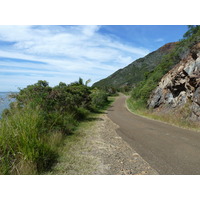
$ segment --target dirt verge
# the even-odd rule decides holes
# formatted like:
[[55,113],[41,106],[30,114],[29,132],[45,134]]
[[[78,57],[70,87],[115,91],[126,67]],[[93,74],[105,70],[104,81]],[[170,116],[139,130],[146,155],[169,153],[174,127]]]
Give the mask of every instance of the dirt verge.
[[[140,155],[136,152],[117,134],[116,130],[118,126],[110,120],[106,114],[102,114],[97,116],[87,123],[86,127],[82,127],[79,131],[79,140],[72,142],[74,143],[65,153],[65,147],[63,150],[63,154],[59,162],[55,167],[51,174],[73,174],[104,175],[140,175],[149,174],[153,175],[158,174],[154,169],[152,169],[148,163],[142,159]],[[68,142],[65,144],[68,145]]]
[[96,170],[92,172],[95,174],[119,175],[132,174],[159,174],[155,170],[151,168],[149,164],[141,158],[141,156],[130,147],[117,133],[118,126],[110,120],[106,114],[102,114],[98,122],[92,127],[94,135],[90,135],[88,142],[93,147],[90,153],[98,159],[99,163]]

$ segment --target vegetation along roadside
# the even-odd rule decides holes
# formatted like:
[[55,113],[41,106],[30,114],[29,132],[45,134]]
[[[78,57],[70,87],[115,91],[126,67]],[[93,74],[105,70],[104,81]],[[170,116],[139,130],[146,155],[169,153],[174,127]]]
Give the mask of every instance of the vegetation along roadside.
[[[109,104],[108,94],[98,89],[87,86],[88,81],[84,84],[82,79],[80,77],[79,81],[69,84],[61,83],[57,86],[51,88],[46,81],[38,81],[35,85],[30,85],[23,89],[16,95],[15,94],[16,101],[11,104],[9,109],[4,110],[0,124],[0,174],[43,174],[50,170],[55,164],[57,162],[60,155],[60,150],[65,144],[70,146],[71,141],[75,141],[78,139],[77,130],[81,122],[90,118],[93,114],[99,112]],[[67,139],[70,142],[66,143]]]
[[[98,137],[96,132],[98,128],[99,124],[97,123],[105,123],[102,118],[102,115],[105,115],[105,111],[114,101],[116,97],[108,96],[108,102],[104,104],[101,109],[94,113],[90,113],[90,115],[83,121],[79,125],[76,129],[73,134],[67,137],[63,141],[63,145],[60,146],[58,150],[60,155],[57,163],[53,166],[51,170],[46,173],[48,175],[79,175],[98,174],[102,174],[99,172],[99,168],[102,168],[101,164],[102,163],[98,161],[102,159],[102,157],[98,159],[96,154],[95,156],[92,152],[100,147],[103,143],[98,143]],[[96,142],[98,145],[96,146]],[[103,173],[104,175],[104,170]]]
[[[181,102],[179,98],[176,102],[180,101],[181,106],[175,106],[178,108],[169,109],[171,104],[161,105],[163,106],[158,105],[150,108],[149,101],[150,97],[151,97],[155,90],[158,86],[162,78],[166,73],[170,73],[169,70],[174,70],[176,65],[182,60],[182,64],[187,61],[187,55],[191,54],[191,51],[195,45],[197,45],[200,41],[200,26],[189,26],[187,31],[184,35],[182,40],[177,43],[175,48],[168,54],[163,57],[161,62],[155,67],[153,71],[145,74],[145,79],[136,85],[131,92],[131,97],[127,100],[127,104],[130,110],[138,114],[158,120],[159,120],[178,126],[195,130],[200,131],[200,126],[198,120],[191,120],[192,106],[191,98],[186,99],[186,101]],[[174,94],[172,99],[175,99],[179,94],[184,93],[185,87],[184,83],[182,88],[177,88],[173,85],[172,87],[168,86],[165,90],[178,90],[177,94]],[[171,80],[172,84],[179,84],[174,82],[178,80],[178,74],[177,76],[177,80]],[[196,79],[192,78],[186,75],[194,81],[198,79],[198,75]],[[160,99],[165,97],[160,96]],[[163,89],[163,94],[165,92]]]
[[200,132],[200,126],[198,122],[190,121],[186,118],[183,116],[188,115],[188,111],[189,109],[188,105],[187,105],[180,110],[178,112],[174,113],[173,112],[169,113],[156,112],[150,109],[147,109],[143,103],[144,102],[136,101],[132,100],[134,99],[129,98],[126,100],[126,104],[129,110],[135,114],[146,117],[152,119],[160,121],[176,126],[183,128],[192,130]]

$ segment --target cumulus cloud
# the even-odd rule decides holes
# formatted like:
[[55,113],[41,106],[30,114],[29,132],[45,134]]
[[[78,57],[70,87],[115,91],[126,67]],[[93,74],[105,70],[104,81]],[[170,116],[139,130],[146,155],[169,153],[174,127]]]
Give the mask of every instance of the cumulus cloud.
[[[0,53],[1,57],[24,59],[34,61],[42,62],[45,64],[37,64],[33,62],[28,64],[23,62],[10,62],[0,61],[0,65],[8,66],[12,65],[13,69],[13,73],[17,71],[14,67],[24,67],[23,73],[39,74],[38,68],[42,68],[44,72],[51,71],[55,72],[53,77],[58,80],[60,76],[60,72],[68,78],[71,78],[70,73],[73,73],[75,82],[77,76],[78,78],[81,74],[87,78],[91,78],[93,82],[109,75],[118,69],[125,66],[135,59],[144,56],[149,53],[148,49],[140,48],[124,44],[118,40],[111,38],[109,35],[101,34],[100,31],[101,26],[0,26],[0,41],[14,42],[13,44],[0,49]],[[45,73],[42,74],[45,80]],[[33,68],[35,68],[35,73],[33,72]]]

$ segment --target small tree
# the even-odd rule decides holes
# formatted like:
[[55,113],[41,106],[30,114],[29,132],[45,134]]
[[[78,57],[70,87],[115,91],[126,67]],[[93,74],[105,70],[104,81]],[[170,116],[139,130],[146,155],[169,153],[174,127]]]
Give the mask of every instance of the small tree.
[[199,25],[188,25],[188,31],[182,36],[185,38],[187,38],[196,33],[197,33],[200,27]]

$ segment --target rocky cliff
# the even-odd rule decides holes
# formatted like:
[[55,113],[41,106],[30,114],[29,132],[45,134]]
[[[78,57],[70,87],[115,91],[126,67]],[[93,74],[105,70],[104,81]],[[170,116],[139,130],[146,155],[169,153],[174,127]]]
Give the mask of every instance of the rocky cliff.
[[156,109],[160,111],[165,110],[171,111],[172,109],[174,110],[182,108],[187,105],[189,107],[188,112],[188,118],[194,121],[200,120],[200,43],[196,43],[198,44],[194,45],[181,61],[162,78],[157,87],[152,93],[148,101],[148,107]]

